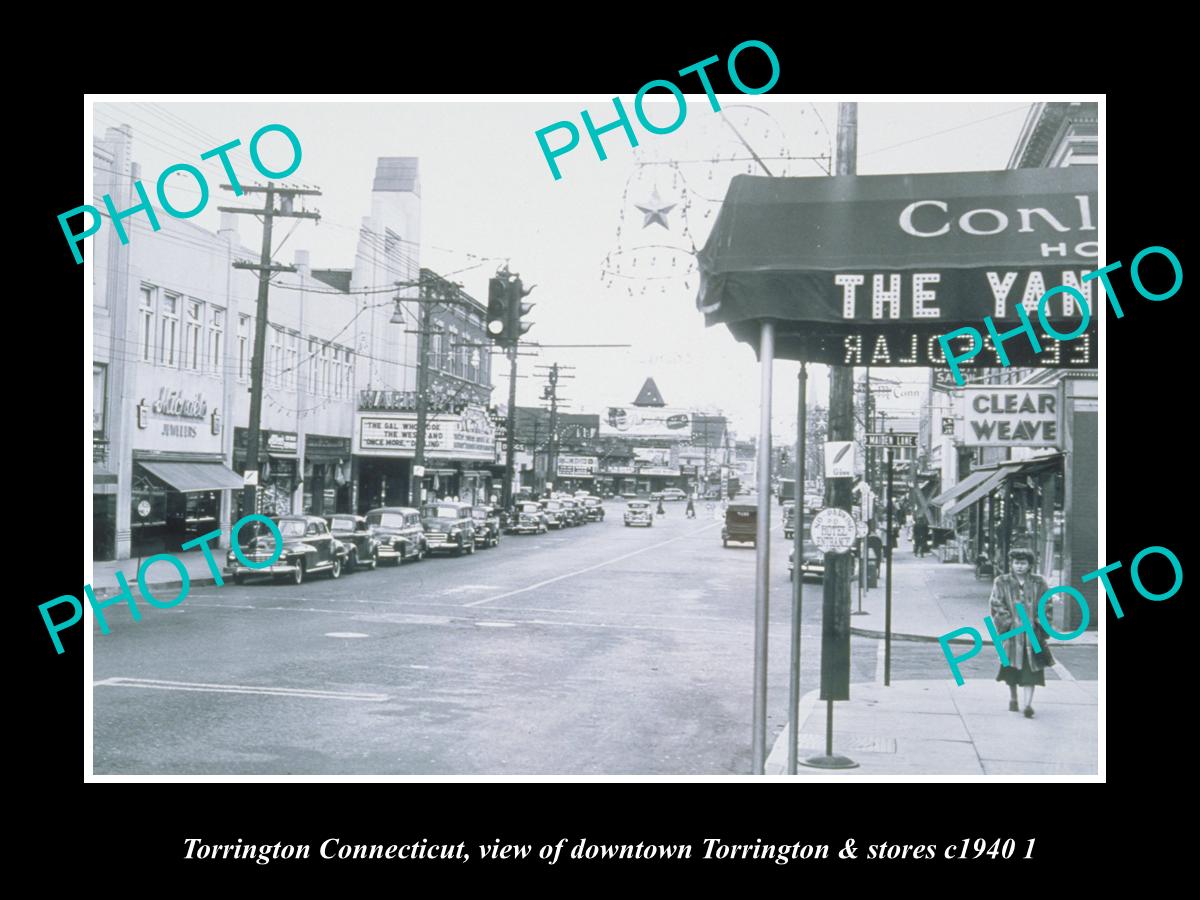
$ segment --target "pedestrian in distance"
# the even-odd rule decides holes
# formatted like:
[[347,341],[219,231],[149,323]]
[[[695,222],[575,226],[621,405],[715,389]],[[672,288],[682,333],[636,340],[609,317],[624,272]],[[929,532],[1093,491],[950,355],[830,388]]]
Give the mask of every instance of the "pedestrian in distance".
[[1009,664],[1001,664],[995,680],[1004,682],[1009,686],[1010,696],[1009,711],[1020,711],[1017,698],[1017,687],[1022,687],[1024,696],[1024,717],[1034,718],[1032,703],[1035,686],[1044,686],[1044,668],[1054,664],[1047,646],[1048,636],[1037,620],[1037,607],[1040,598],[1050,587],[1043,577],[1031,571],[1036,557],[1030,549],[1014,548],[1008,554],[1010,572],[995,577],[990,598],[990,614],[998,633],[1006,632],[1020,624],[1016,611],[1016,604],[1020,603],[1024,609],[1026,621],[1032,623],[1041,651],[1035,653],[1025,630],[1009,638],[1002,644]]
[[665,510],[663,504],[663,500],[660,494],[658,500],[658,504],[656,514],[661,516],[665,515]]
[[913,547],[915,555],[918,557],[924,556],[927,550],[927,545],[929,537],[929,527],[928,523],[923,517],[916,520],[913,526]]
[[689,496],[686,508],[686,517],[690,519],[695,519],[696,515],[693,497]]

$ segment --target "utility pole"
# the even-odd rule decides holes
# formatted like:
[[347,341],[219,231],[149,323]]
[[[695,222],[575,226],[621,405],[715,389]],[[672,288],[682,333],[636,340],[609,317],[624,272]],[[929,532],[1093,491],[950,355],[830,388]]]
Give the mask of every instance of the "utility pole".
[[510,361],[510,371],[508,405],[508,422],[507,426],[508,436],[506,443],[506,463],[504,487],[503,505],[506,509],[511,505],[514,494],[515,466],[516,399],[518,343],[514,342],[507,350]]
[[422,285],[418,316],[419,325],[417,382],[416,391],[416,430],[414,456],[410,480],[410,506],[419,509],[422,505],[428,402],[429,361],[431,330],[431,311],[426,300],[425,285]]
[[[853,558],[849,552],[826,552],[823,595],[820,699],[827,701],[825,754],[806,760],[805,764],[821,768],[850,768],[858,764],[843,756],[833,754],[833,702],[849,700],[851,585]],[[853,367],[834,365],[830,367],[830,394],[826,441],[854,441],[853,403],[854,399]],[[837,133],[836,176],[856,175],[857,131],[857,103],[840,103]],[[852,478],[830,478],[826,471],[825,508],[840,508],[848,513],[852,511]]]
[[557,396],[558,364],[554,363],[549,372],[550,416],[550,455],[547,468],[548,476],[557,482],[558,431],[557,426]]
[[[242,186],[242,193],[266,193],[263,209],[249,209],[238,207],[218,207],[219,211],[262,216],[263,228],[260,261],[256,264],[244,261],[234,261],[233,268],[257,270],[259,281],[256,310],[256,322],[251,371],[251,405],[249,417],[246,465],[257,473],[259,466],[263,382],[266,330],[268,324],[269,286],[271,273],[280,272],[295,272],[295,266],[273,264],[271,260],[273,221],[275,217],[320,219],[319,212],[293,211],[295,196],[320,196],[320,190],[277,187],[271,181],[265,186]],[[259,512],[257,503],[259,484],[255,483],[244,487],[243,500],[243,515]],[[274,208],[276,194],[282,199],[281,209]],[[234,190],[233,185],[221,184],[221,189]]]

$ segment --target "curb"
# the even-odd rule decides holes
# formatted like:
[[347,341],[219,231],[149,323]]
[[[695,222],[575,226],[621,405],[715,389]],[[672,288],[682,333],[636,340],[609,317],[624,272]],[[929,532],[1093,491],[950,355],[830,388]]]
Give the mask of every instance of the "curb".
[[[120,594],[119,588],[92,588],[97,599],[105,599]],[[178,580],[173,581],[153,582],[148,586],[153,589],[177,589],[182,587],[182,581]],[[215,577],[210,575],[190,579],[189,587],[215,585],[216,583]],[[131,589],[136,587],[136,582],[130,584]],[[231,579],[225,579],[225,583],[229,583]],[[138,594],[144,597],[138,589]]]
[[[895,640],[916,642],[939,643],[940,639],[936,636],[911,634],[892,632],[891,639]],[[851,626],[850,631],[852,635],[877,639],[885,639],[885,632],[876,630]],[[1064,646],[1068,645],[1085,646],[1098,646],[1098,640],[1085,640],[1081,641],[1077,638],[1070,641],[1064,641],[1052,638],[1050,642],[1051,646]],[[952,645],[969,645],[975,642],[965,638],[954,638],[947,642]],[[992,645],[991,637],[981,634],[983,645]]]

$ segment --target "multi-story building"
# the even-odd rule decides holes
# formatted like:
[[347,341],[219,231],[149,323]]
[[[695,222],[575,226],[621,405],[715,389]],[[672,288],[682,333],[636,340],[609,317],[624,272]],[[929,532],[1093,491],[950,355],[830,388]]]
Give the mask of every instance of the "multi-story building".
[[[224,213],[217,233],[161,213],[156,231],[141,212],[123,220],[131,240],[122,245],[107,219],[92,240],[94,557],[107,560],[177,550],[188,539],[219,529],[221,546],[228,546],[230,526],[241,515],[243,471],[258,469],[262,509],[280,514],[360,511],[377,502],[407,502],[413,452],[407,431],[415,427],[415,412],[396,411],[416,389],[420,281],[437,277],[419,268],[420,196],[415,158],[382,158],[378,164],[367,216],[359,229],[354,265],[346,269],[312,269],[307,249],[292,252],[294,271],[277,274],[271,284],[263,364],[263,398],[259,460],[246,459],[258,281],[254,271],[233,267],[235,260],[258,261],[258,252],[241,243],[236,214]],[[464,303],[430,309],[432,340],[427,489],[472,497],[485,492],[495,458],[494,436],[485,409],[490,390],[490,365],[482,324],[485,308],[464,295]],[[131,127],[110,128],[93,145],[95,207],[107,193],[119,211],[134,205],[133,181],[140,179]]]

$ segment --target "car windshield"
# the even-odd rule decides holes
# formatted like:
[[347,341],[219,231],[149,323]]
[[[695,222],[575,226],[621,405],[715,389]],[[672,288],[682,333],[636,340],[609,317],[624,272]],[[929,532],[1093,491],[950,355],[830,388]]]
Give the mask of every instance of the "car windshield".
[[482,520],[486,520],[488,517],[488,511],[485,509],[474,508],[472,511],[473,518]]
[[541,507],[536,503],[524,503],[521,507],[521,512],[530,513],[536,513],[540,511]]
[[597,498],[588,498],[583,501],[586,506],[596,506],[600,505],[600,500]]
[[333,531],[353,531],[356,526],[356,519],[349,517],[335,517],[330,520],[330,529]]
[[562,508],[562,503],[559,501],[547,501],[545,509],[550,510],[557,510]]
[[385,528],[402,528],[405,524],[405,516],[400,513],[383,512],[385,513],[371,513],[367,515],[367,520],[370,525]]
[[455,519],[459,517],[458,508],[453,506],[425,506],[422,511],[422,516],[433,518],[448,518]]
[[304,537],[306,529],[306,523],[302,520],[285,520],[278,522],[279,529],[283,537]]

